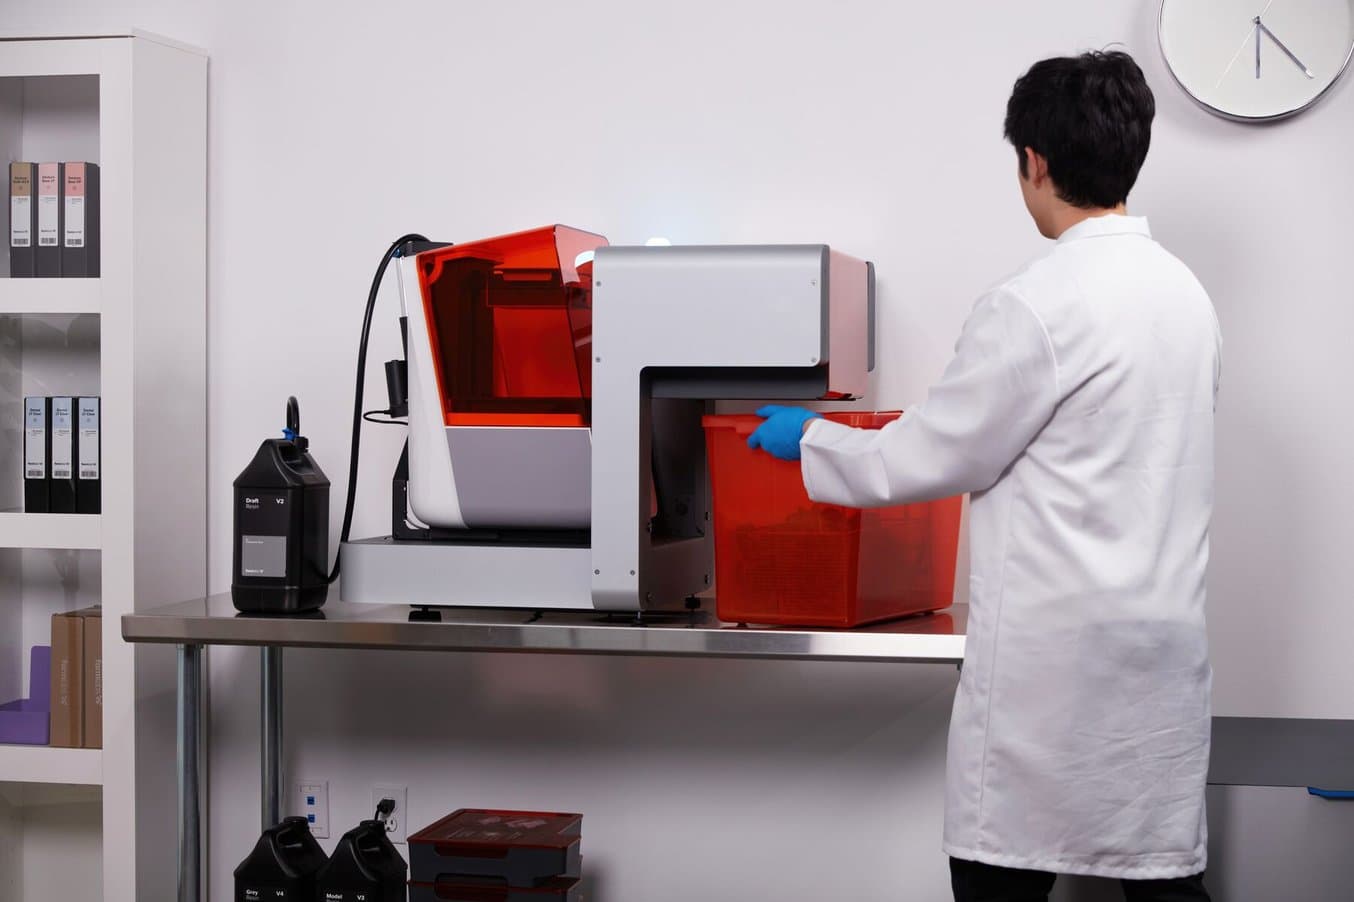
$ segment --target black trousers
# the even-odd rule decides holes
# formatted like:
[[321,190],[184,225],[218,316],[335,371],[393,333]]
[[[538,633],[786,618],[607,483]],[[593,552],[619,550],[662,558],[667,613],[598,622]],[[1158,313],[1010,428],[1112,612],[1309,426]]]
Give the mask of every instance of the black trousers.
[[[1046,902],[1056,878],[1056,874],[1040,871],[1015,869],[950,858],[954,902]],[[1187,877],[1159,880],[1121,880],[1127,902],[1209,902],[1210,898],[1203,885],[1203,873]]]

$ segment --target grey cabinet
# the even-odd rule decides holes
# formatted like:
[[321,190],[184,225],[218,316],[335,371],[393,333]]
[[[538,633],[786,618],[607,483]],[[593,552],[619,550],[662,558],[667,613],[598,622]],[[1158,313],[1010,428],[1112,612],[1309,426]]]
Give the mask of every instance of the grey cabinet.
[[[1329,801],[1310,796],[1304,787],[1220,786],[1208,788],[1208,812],[1210,835],[1207,885],[1215,902],[1330,902],[1354,898],[1354,801]],[[1061,877],[1051,899],[1055,902],[1118,902],[1123,898],[1115,881]]]

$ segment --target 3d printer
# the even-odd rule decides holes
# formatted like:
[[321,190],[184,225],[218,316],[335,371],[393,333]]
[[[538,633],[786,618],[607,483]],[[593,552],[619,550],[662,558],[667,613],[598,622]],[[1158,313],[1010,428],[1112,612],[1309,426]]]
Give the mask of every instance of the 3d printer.
[[714,401],[730,399],[852,399],[863,395],[873,363],[874,281],[872,265],[821,245],[612,247],[600,236],[558,225],[468,244],[411,244],[397,261],[406,331],[408,439],[392,484],[392,535],[344,543],[341,598],[355,602],[633,611],[676,608],[709,585],[713,571],[702,415]]

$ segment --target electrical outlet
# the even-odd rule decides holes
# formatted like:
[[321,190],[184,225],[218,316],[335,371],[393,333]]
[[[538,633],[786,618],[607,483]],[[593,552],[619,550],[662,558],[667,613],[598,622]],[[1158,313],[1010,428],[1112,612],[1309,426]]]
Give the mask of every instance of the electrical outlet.
[[295,783],[292,808],[296,814],[306,818],[313,836],[322,839],[329,837],[329,801],[327,781],[306,780]]
[[386,832],[388,837],[393,843],[402,844],[406,842],[407,831],[406,816],[407,794],[407,787],[388,785],[375,785],[372,791],[372,811],[375,811],[381,800],[388,798],[395,800],[395,807],[386,823]]

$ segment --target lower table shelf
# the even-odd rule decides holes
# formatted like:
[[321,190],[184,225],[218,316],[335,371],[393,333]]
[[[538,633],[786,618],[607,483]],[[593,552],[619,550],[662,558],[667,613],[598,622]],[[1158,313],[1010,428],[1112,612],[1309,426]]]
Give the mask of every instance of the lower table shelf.
[[0,783],[18,783],[98,786],[102,784],[102,749],[53,748],[46,746],[0,745]]

